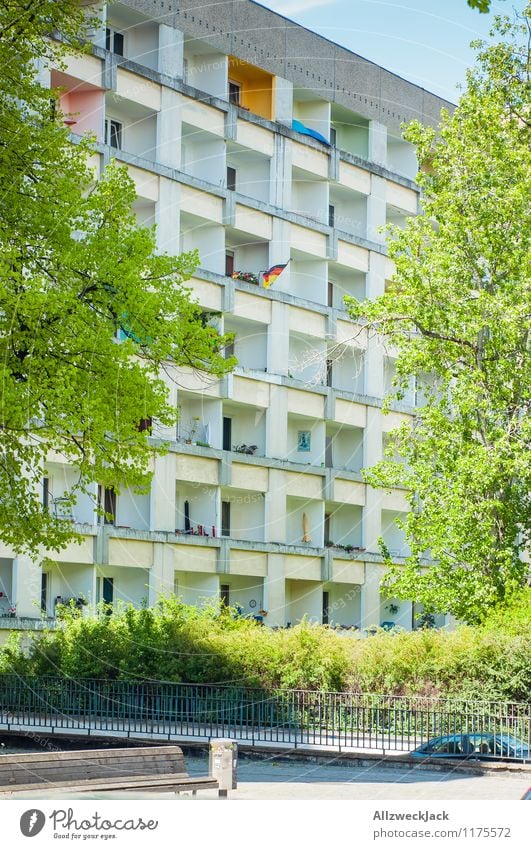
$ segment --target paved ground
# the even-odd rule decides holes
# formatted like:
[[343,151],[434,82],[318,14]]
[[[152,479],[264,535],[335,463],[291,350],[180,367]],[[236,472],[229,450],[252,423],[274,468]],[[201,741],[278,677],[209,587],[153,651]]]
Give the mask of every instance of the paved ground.
[[[529,776],[501,775],[475,775],[453,772],[446,773],[408,768],[388,768],[377,762],[374,766],[366,767],[335,765],[333,759],[326,763],[283,761],[273,758],[264,760],[241,758],[238,767],[239,789],[229,795],[234,800],[300,799],[369,800],[403,799],[444,800],[449,799],[518,800],[531,783]],[[45,794],[34,794],[25,798],[57,799],[62,798],[97,799],[114,798],[147,798],[172,799],[172,794],[112,793],[69,795],[58,794],[51,797]],[[208,758],[187,755],[186,762],[190,774],[208,774]],[[195,799],[216,798],[216,792],[202,791]],[[182,800],[193,797],[183,794],[178,798]]]

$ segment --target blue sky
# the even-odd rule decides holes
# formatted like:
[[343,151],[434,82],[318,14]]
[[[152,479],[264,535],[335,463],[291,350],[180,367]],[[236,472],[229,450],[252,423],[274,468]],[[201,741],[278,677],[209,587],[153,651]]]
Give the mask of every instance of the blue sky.
[[404,77],[454,102],[459,95],[456,85],[464,81],[466,68],[474,63],[474,53],[469,47],[470,40],[487,37],[495,14],[512,14],[513,8],[520,10],[524,7],[524,0],[493,0],[491,14],[485,15],[469,8],[465,0],[261,0],[261,4],[276,11]]

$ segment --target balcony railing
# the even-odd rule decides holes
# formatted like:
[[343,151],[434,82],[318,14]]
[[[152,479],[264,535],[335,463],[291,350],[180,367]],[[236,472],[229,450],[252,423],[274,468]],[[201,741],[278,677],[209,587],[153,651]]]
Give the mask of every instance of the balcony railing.
[[19,630],[43,630],[56,627],[56,620],[52,617],[34,618],[28,617],[14,616],[7,614],[0,614],[0,629]]

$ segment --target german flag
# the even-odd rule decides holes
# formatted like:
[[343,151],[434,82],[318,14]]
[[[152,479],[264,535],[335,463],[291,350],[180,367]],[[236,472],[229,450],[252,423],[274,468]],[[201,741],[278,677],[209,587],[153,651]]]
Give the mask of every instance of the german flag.
[[286,267],[287,267],[288,263],[283,264],[278,264],[274,265],[268,270],[263,274],[263,282],[264,288],[269,288],[276,280],[281,274]]

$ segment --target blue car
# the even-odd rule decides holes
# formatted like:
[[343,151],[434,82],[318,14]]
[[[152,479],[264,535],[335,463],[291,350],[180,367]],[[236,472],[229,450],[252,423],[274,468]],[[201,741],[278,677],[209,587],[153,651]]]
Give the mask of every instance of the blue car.
[[463,758],[488,759],[531,760],[529,745],[515,737],[507,734],[478,733],[444,735],[430,740],[410,753],[415,758],[444,758],[459,759]]

